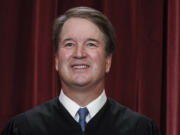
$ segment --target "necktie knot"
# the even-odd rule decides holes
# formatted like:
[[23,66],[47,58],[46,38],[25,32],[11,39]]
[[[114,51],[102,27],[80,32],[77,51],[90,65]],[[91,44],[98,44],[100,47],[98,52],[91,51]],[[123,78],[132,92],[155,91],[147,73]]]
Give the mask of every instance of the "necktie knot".
[[86,123],[85,120],[88,113],[88,110],[85,106],[84,108],[80,108],[78,111],[79,117],[79,123],[81,126],[82,131],[84,132],[85,131],[85,127]]

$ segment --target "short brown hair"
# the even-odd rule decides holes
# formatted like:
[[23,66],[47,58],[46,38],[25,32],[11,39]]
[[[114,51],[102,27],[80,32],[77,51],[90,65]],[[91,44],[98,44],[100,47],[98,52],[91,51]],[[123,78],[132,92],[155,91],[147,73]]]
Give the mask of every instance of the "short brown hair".
[[53,41],[55,48],[55,53],[57,54],[60,37],[59,37],[63,26],[65,22],[69,19],[73,17],[84,18],[89,20],[94,23],[94,24],[98,26],[98,27],[104,35],[104,37],[106,48],[105,46],[106,55],[109,55],[113,53],[115,49],[115,36],[114,29],[111,23],[107,18],[106,16],[105,16],[99,11],[92,8],[86,7],[76,7],[68,10],[62,15],[56,19],[54,24],[53,27]]

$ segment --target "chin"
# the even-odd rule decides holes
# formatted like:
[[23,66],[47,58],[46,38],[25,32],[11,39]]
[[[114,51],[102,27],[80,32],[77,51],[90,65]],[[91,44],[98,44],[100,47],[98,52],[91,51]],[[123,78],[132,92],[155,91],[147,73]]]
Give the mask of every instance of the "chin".
[[89,84],[89,82],[75,82],[72,84],[76,87],[80,88],[84,88],[88,86]]

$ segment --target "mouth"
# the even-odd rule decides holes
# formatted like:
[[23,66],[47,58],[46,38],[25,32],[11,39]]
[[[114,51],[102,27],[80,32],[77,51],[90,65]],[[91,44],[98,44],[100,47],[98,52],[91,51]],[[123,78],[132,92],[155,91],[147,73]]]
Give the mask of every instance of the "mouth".
[[75,69],[85,69],[89,68],[89,65],[81,64],[83,65],[72,65],[72,68]]

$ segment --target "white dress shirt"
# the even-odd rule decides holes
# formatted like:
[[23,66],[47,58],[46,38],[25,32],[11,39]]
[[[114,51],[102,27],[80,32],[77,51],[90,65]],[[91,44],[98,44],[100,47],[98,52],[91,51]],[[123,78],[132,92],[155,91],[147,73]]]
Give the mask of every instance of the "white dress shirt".
[[[87,116],[86,117],[86,122],[88,123],[99,111],[103,106],[105,103],[107,99],[107,97],[105,93],[105,90],[103,90],[103,93],[102,91],[101,95],[91,102],[86,106],[89,112]],[[59,99],[61,103],[67,110],[74,119],[78,122],[79,120],[79,116],[77,112],[78,112],[79,108],[83,108],[80,106],[74,101],[68,97],[64,94],[63,90],[62,89],[60,93]]]

